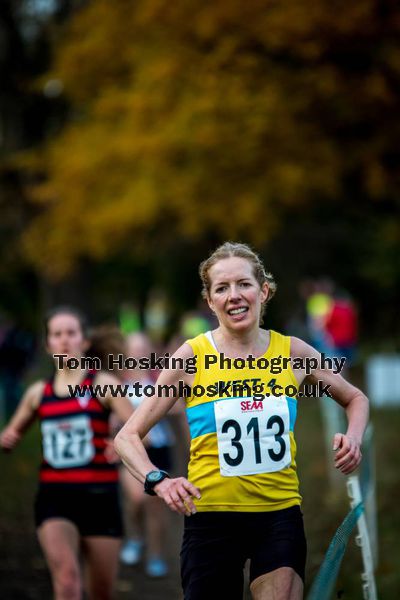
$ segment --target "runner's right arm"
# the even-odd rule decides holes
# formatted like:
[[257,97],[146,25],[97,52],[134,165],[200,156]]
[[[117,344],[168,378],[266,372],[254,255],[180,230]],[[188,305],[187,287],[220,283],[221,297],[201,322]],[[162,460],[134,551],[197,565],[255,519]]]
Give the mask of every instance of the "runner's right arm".
[[37,410],[39,406],[41,397],[43,392],[44,382],[39,381],[29,386],[24,394],[16,410],[9,423],[3,430],[0,435],[0,446],[5,450],[11,451],[20,440],[23,434],[35,419]]
[[[117,435],[115,439],[115,447],[122,460],[132,475],[138,479],[141,483],[145,482],[146,474],[153,470],[158,470],[157,466],[153,465],[149,459],[142,440],[152,427],[165,416],[178,399],[178,394],[170,394],[170,398],[165,394],[145,398]],[[190,514],[196,510],[191,498],[200,496],[199,490],[183,477],[178,478],[166,478],[155,486],[154,490],[168,505],[172,510],[185,514]],[[156,386],[174,386],[178,390],[180,380],[191,387],[195,375],[189,375],[182,369],[163,369],[157,381]],[[174,355],[185,360],[193,356],[193,349],[185,342]]]

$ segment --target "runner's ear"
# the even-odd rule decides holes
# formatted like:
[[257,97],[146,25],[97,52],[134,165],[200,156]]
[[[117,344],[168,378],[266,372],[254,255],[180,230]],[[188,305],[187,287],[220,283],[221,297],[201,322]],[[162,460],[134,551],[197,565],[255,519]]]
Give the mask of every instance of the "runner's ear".
[[213,307],[213,303],[209,295],[210,294],[207,294],[206,299],[207,303],[212,312],[216,312],[215,311]]
[[262,295],[261,302],[264,303],[268,300],[269,292],[269,286],[267,282],[264,282],[261,288],[261,293]]

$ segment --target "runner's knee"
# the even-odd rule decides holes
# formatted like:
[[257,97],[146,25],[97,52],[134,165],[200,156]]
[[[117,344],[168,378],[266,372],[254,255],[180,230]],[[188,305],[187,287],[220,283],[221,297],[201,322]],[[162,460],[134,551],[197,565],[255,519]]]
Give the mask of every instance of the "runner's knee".
[[80,600],[81,596],[81,582],[80,573],[78,569],[72,566],[60,568],[56,573],[53,574],[54,582],[54,586],[56,594],[56,600]]

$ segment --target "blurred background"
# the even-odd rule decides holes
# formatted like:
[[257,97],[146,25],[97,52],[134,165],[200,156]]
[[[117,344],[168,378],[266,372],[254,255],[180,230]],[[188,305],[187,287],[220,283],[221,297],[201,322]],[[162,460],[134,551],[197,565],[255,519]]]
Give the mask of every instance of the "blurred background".
[[[327,0],[285,0],[281,2],[218,0],[213,2],[149,0],[2,0],[0,7],[0,288],[1,420],[9,418],[25,385],[50,369],[42,348],[42,316],[51,305],[70,303],[86,311],[92,323],[117,322],[124,333],[145,329],[157,346],[175,349],[180,341],[208,327],[210,315],[201,300],[198,264],[220,243],[228,239],[252,244],[278,282],[278,294],[268,309],[265,326],[307,339],[323,350],[334,347],[349,353],[349,379],[374,394],[372,417],[377,468],[377,498],[379,561],[376,575],[380,598],[396,598],[400,592],[400,514],[392,501],[400,491],[396,457],[399,425],[398,384],[400,244],[399,193],[400,8],[393,0],[360,0],[355,3]],[[48,575],[35,540],[31,512],[39,453],[38,431],[33,429],[13,456],[1,456],[0,573],[12,573],[0,583],[0,596],[5,599],[51,597]],[[299,467],[309,542],[308,581],[312,581],[335,529],[349,508],[344,483],[330,475],[324,455],[323,416],[318,403],[306,398],[300,408],[298,429]],[[119,598],[136,598],[181,597],[177,567],[180,523],[171,515],[171,574],[164,584],[149,582],[137,571],[123,568],[119,582]],[[362,598],[360,553],[352,541],[337,584],[337,598]]]

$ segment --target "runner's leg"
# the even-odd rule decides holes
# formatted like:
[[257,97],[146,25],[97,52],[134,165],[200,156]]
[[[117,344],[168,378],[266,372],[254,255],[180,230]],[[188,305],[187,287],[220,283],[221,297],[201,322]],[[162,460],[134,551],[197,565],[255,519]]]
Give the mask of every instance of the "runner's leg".
[[253,600],[301,600],[303,597],[303,583],[299,575],[291,567],[282,567],[271,572],[259,576],[251,583],[250,588]]
[[79,563],[79,546],[80,542],[79,533],[75,525],[71,522],[64,519],[52,518],[44,521],[37,530],[38,538],[50,570],[53,586],[55,600],[80,600],[82,595],[82,585],[80,568]]
[[85,561],[89,600],[111,600],[113,593],[118,570],[118,559],[121,542],[120,538],[95,536],[88,536],[83,538],[83,549]]

